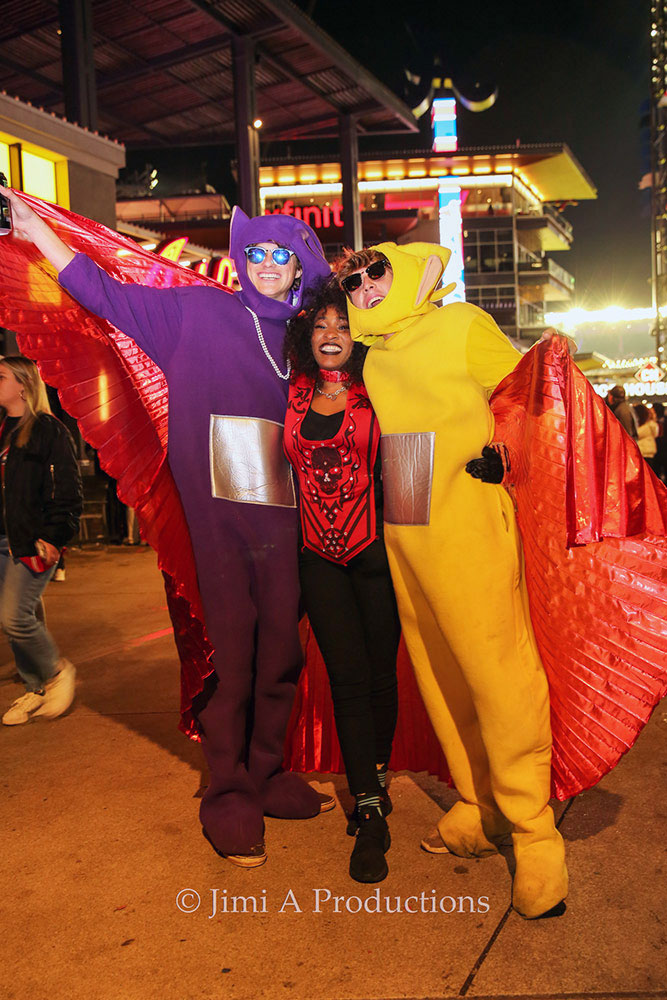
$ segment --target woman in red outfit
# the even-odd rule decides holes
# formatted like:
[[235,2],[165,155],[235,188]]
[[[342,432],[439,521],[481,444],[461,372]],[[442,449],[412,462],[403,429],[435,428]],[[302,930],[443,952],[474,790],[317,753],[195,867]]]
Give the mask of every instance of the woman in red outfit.
[[397,717],[396,660],[400,629],[383,539],[382,498],[379,447],[380,431],[361,378],[365,349],[350,338],[345,297],[335,283],[322,284],[306,304],[306,310],[288,324],[285,352],[293,365],[284,440],[286,453],[298,477],[300,496],[300,577],[303,601],[329,674],[337,732],[351,793],[355,796],[356,841],[350,862],[350,875],[359,882],[376,882],[387,877],[385,854],[391,844],[385,816],[392,809],[384,784]]

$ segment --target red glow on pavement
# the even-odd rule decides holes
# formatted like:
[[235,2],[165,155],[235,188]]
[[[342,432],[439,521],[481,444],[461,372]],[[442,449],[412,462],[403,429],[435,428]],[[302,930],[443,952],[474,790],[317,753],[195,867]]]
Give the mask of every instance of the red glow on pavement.
[[173,633],[173,627],[169,627],[155,632],[149,633],[143,636],[131,640],[125,644],[126,646],[135,647],[165,636],[169,635]]

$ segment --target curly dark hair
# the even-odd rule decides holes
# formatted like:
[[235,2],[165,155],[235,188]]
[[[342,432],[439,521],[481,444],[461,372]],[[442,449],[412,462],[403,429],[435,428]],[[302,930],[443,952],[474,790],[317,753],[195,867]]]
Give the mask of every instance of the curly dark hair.
[[[340,288],[336,278],[332,277],[321,282],[310,289],[304,299],[304,307],[300,313],[289,321],[283,348],[284,359],[292,363],[292,380],[301,375],[317,380],[319,367],[312,353],[311,341],[315,320],[320,312],[332,306],[342,315],[347,315],[347,300],[345,294]],[[350,357],[342,370],[350,374],[351,381],[358,384],[362,383],[362,371],[367,349],[364,345],[355,341]]]
[[650,411],[643,403],[637,403],[632,406],[639,426],[642,426],[650,420]]

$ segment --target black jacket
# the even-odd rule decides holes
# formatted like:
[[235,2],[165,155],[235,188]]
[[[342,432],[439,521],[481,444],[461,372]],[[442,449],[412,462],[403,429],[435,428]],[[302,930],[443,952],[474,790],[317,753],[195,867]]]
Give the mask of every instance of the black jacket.
[[5,527],[12,555],[16,557],[36,555],[34,543],[39,537],[60,549],[75,536],[78,530],[83,501],[81,480],[72,439],[66,427],[52,415],[42,413],[37,418],[26,447],[19,447],[12,441],[7,457],[2,494]]
[[629,435],[637,440],[637,426],[631,406],[623,399],[616,403],[612,404],[611,409],[614,414]]

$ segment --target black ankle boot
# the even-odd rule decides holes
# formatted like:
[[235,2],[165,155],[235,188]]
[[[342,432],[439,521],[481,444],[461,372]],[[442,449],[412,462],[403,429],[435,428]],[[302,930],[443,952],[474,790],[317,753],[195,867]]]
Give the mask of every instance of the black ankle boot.
[[362,883],[374,883],[384,880],[389,872],[385,856],[390,846],[391,840],[386,821],[377,809],[373,808],[360,814],[358,818],[358,827],[355,844],[350,861],[349,871],[351,878]]
[[380,795],[380,802],[382,814],[385,817],[392,813],[393,805],[387,789],[383,788]]

